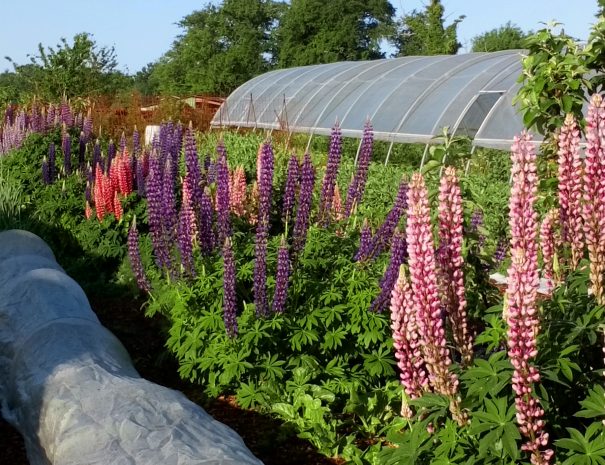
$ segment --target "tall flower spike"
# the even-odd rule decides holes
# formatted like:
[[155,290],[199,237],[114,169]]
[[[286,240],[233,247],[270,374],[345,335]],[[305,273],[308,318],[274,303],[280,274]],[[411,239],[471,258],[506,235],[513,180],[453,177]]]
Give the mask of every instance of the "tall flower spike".
[[231,236],[230,210],[229,205],[229,170],[227,162],[227,157],[225,147],[221,141],[216,149],[219,155],[217,162],[217,190],[216,192],[218,236],[219,243],[223,243],[226,238]]
[[243,216],[245,212],[245,206],[247,189],[246,178],[243,166],[238,166],[230,177],[230,186],[229,190],[230,200],[230,211],[239,217]]
[[275,282],[275,288],[272,309],[274,313],[283,313],[285,310],[290,273],[290,263],[288,251],[288,246],[284,236],[282,236],[277,256],[277,268]]
[[151,292],[151,286],[144,270],[141,259],[139,245],[139,237],[136,225],[136,218],[134,218],[128,234],[128,252],[131,268],[135,277],[138,287],[145,292]]
[[365,191],[367,180],[369,166],[373,150],[373,129],[369,119],[365,124],[361,143],[360,152],[357,169],[348,190],[345,206],[344,216],[348,219],[355,205],[361,204]]
[[548,435],[544,430],[545,423],[543,419],[544,412],[537,397],[533,393],[533,384],[540,382],[540,375],[536,367],[532,364],[537,354],[536,340],[540,327],[536,299],[539,285],[537,239],[538,227],[537,214],[534,208],[538,184],[535,149],[531,142],[531,136],[524,132],[520,136],[516,136],[512,148],[512,186],[509,204],[510,213],[511,247],[512,261],[508,271],[507,304],[508,344],[508,354],[514,370],[512,380],[519,430],[527,440],[521,447],[530,453],[532,464],[541,465],[549,464],[554,451],[548,448]]
[[342,137],[339,125],[336,123],[332,130],[329,150],[326,169],[323,181],[318,212],[318,222],[324,227],[328,225],[330,221],[330,215],[336,182],[342,151]]
[[406,230],[409,257],[408,259],[414,305],[416,309],[418,318],[418,329],[422,343],[424,360],[426,364],[430,384],[435,391],[450,398],[450,409],[455,420],[461,425],[467,422],[466,416],[460,407],[460,400],[458,394],[458,379],[456,375],[449,371],[451,360],[445,337],[445,330],[441,314],[441,304],[439,296],[434,247],[431,229],[430,212],[427,189],[423,177],[420,173],[415,173],[412,178],[408,194],[408,214]]
[[309,154],[306,152],[301,169],[301,176],[298,205],[296,217],[293,232],[292,257],[292,261],[295,262],[304,249],[306,243],[307,235],[310,223],[310,215],[315,179],[315,171]]
[[372,245],[372,232],[366,217],[363,223],[360,233],[360,244],[358,250],[355,255],[354,258],[355,261],[361,261],[366,260],[369,256]]
[[191,203],[191,190],[187,182],[183,182],[182,187],[182,202],[179,214],[179,219],[177,229],[178,244],[182,265],[185,271],[189,276],[194,277],[195,273],[194,263],[192,249],[193,251],[193,241],[197,234],[195,220],[195,215]]
[[266,316],[269,312],[267,292],[267,267],[266,260],[270,213],[272,196],[272,190],[274,159],[271,144],[267,142],[263,144],[260,162],[259,202],[255,250],[254,287],[254,298],[257,316]]
[[548,288],[551,289],[558,285],[559,279],[555,270],[555,262],[557,250],[561,244],[560,237],[558,237],[557,224],[559,221],[559,214],[560,210],[554,209],[549,211],[543,220],[540,229],[540,242],[542,254],[543,267],[542,268],[543,276],[547,283]]
[[411,287],[405,273],[403,264],[399,270],[398,278],[392,291],[392,296],[390,301],[391,317],[391,325],[395,355],[400,373],[400,379],[405,391],[406,396],[402,406],[401,415],[407,418],[412,417],[413,413],[407,402],[407,398],[414,399],[418,398],[429,388],[428,381],[428,376],[422,355],[420,336],[418,330],[417,312],[414,305]]
[[406,242],[404,234],[396,230],[391,245],[391,255],[389,264],[380,282],[380,287],[381,291],[371,305],[370,311],[381,312],[388,308],[392,292],[398,277],[399,270],[405,259],[406,253]]
[[580,140],[580,131],[573,114],[568,114],[557,138],[558,146],[558,174],[559,182],[558,186],[560,211],[559,215],[562,228],[562,241],[571,247],[571,269],[576,269],[583,255],[584,249],[582,209],[582,187],[583,169],[579,146]]
[[599,304],[605,304],[605,290],[603,280],[605,276],[605,146],[605,105],[601,96],[595,93],[591,100],[586,118],[586,151],[584,174],[584,205],[583,212],[585,241],[588,249],[590,264],[590,272],[591,288],[596,299]]
[[224,264],[223,279],[223,316],[225,326],[228,336],[232,338],[236,337],[238,332],[236,300],[236,277],[235,262],[230,238],[226,238],[223,247],[223,260]]
[[454,168],[450,166],[446,168],[440,182],[439,197],[439,266],[443,304],[450,323],[456,348],[460,352],[464,366],[472,363],[473,351],[473,343],[472,336],[468,328],[464,279],[464,262],[462,253],[463,237],[463,215],[462,198],[457,176]]
[[393,205],[386,217],[384,222],[376,232],[374,236],[372,244],[370,248],[368,257],[362,257],[363,260],[370,258],[374,258],[384,251],[388,249],[390,242],[395,230],[405,213],[408,207],[407,203],[408,191],[408,185],[406,181],[402,180],[399,186],[398,192]]

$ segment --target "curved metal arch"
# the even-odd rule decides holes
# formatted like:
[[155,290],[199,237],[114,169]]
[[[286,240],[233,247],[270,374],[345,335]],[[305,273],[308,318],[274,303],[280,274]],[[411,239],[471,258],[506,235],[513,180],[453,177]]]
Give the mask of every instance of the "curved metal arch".
[[[485,54],[464,61],[447,72],[439,79],[436,80],[423,91],[418,96],[414,102],[404,114],[397,126],[391,131],[397,133],[401,128],[411,113],[416,110],[432,91],[432,90],[441,85],[456,72],[466,68],[484,59]],[[429,137],[435,136],[432,133]]]
[[[466,86],[463,87],[450,98],[450,102],[442,111],[436,119],[431,132],[435,133],[439,128],[439,123],[447,112],[456,98],[476,81],[482,77],[482,75],[478,74],[469,81]],[[471,100],[460,113],[452,130],[452,133],[454,133],[462,119],[470,107],[469,104],[475,101],[480,92],[479,89]],[[511,58],[507,55],[503,55],[504,58],[487,67],[485,71],[481,72],[484,74],[492,69],[500,66]],[[491,83],[495,78],[500,76],[502,72],[510,68],[512,64],[504,67],[496,76],[491,78],[487,83],[482,86],[483,89]]]

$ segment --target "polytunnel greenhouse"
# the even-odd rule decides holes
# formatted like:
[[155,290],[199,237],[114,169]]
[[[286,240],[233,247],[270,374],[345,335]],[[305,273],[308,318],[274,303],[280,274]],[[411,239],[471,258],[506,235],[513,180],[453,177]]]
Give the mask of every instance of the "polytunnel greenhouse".
[[271,129],[322,135],[328,135],[336,120],[340,123],[344,136],[361,138],[364,123],[368,117],[373,125],[375,138],[391,142],[414,143],[430,143],[448,127],[449,134],[469,136],[474,145],[509,150],[514,135],[523,129],[522,117],[511,103],[520,86],[517,80],[522,71],[522,50],[508,50],[501,52],[435,56],[413,56],[391,59],[355,62],[350,61],[277,70],[260,75],[243,84],[228,97],[212,120],[211,127],[238,127]]

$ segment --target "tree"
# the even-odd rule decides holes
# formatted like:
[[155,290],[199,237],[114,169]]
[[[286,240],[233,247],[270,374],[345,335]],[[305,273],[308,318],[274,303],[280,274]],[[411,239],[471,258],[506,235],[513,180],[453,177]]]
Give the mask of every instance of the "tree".
[[462,14],[449,25],[445,27],[444,8],[439,0],[432,0],[423,11],[414,10],[409,14],[404,16],[397,23],[397,29],[391,40],[397,50],[396,56],[425,55],[456,54],[461,46],[457,39],[457,25],[466,17]]
[[57,99],[63,96],[72,97],[89,95],[114,93],[118,89],[128,84],[128,79],[116,69],[117,61],[114,48],[103,47],[99,49],[89,33],[80,33],[74,36],[72,46],[64,37],[55,48],[50,47],[46,50],[41,43],[38,47],[38,55],[30,56],[31,65],[17,65],[11,58],[6,58],[13,63],[16,74],[27,83],[32,92],[44,98],[51,99]]
[[285,13],[277,33],[278,59],[279,68],[349,60],[364,60],[384,58],[384,53],[380,49],[380,40],[388,36],[391,32],[394,9],[389,0],[292,0],[289,8]]
[[150,73],[150,78],[155,79],[161,92],[181,95],[198,93],[227,94],[244,82],[269,69],[273,59],[271,53],[273,49],[271,34],[277,23],[283,5],[272,0],[225,0],[221,6],[208,5],[203,9],[186,16],[179,24],[185,32],[177,38],[170,49],[159,61]]
[[504,25],[492,30],[476,36],[472,40],[472,52],[492,52],[501,50],[522,49],[529,34],[524,32],[517,26],[513,24],[509,21]]

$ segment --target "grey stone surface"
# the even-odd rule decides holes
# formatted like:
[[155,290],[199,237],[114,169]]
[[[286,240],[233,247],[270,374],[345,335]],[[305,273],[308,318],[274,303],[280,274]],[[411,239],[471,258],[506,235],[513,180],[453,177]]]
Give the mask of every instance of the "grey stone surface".
[[39,237],[23,231],[0,232],[0,398],[3,416],[24,435],[29,460],[32,465],[234,465],[263,465],[251,453],[233,430],[215,420],[181,393],[152,383],[140,377],[121,343],[99,322],[82,290],[57,264],[51,251]]

